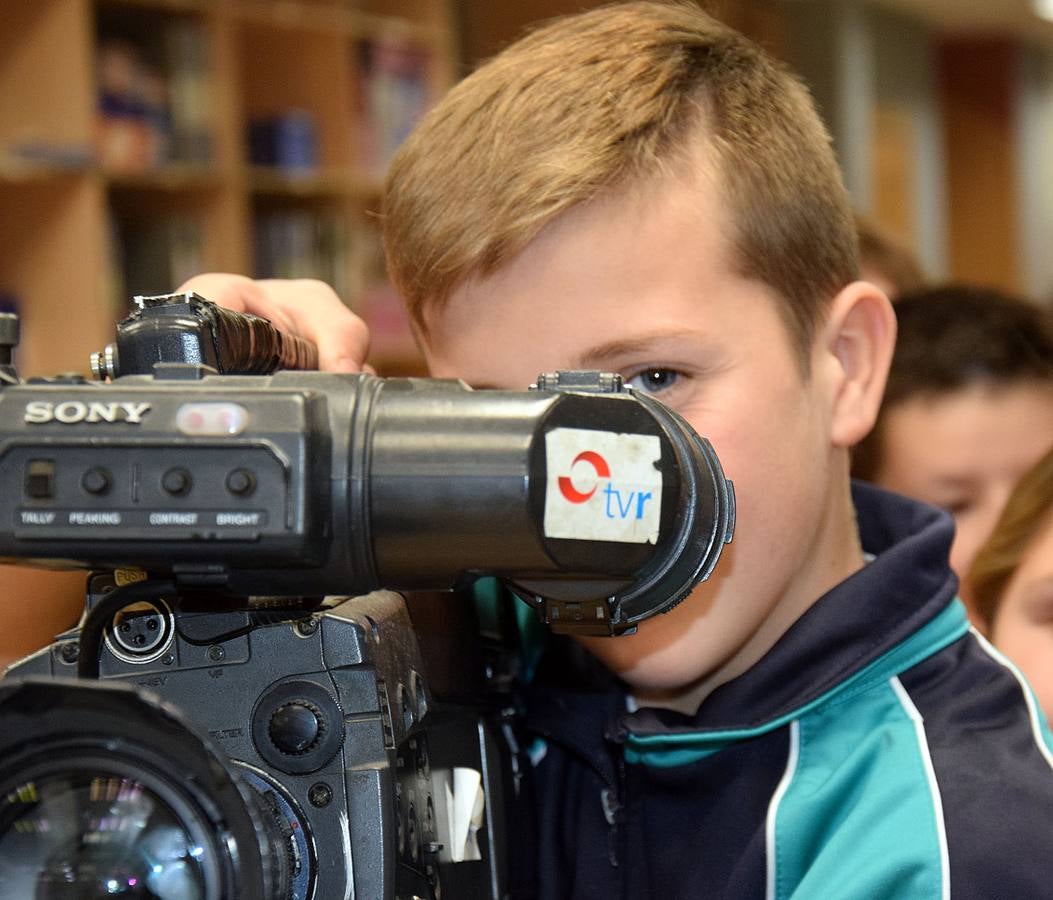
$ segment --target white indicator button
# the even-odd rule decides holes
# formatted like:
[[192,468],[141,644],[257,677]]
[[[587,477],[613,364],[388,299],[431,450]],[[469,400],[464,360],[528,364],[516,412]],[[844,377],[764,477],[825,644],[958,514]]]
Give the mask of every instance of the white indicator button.
[[238,404],[226,402],[187,403],[179,408],[176,417],[176,426],[183,434],[191,436],[229,436],[241,434],[248,425],[249,416],[247,410]]

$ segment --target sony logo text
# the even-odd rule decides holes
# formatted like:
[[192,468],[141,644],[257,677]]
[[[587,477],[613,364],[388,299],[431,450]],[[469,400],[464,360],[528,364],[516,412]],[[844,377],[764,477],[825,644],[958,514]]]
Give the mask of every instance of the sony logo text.
[[30,401],[25,407],[24,422],[30,424],[43,424],[55,421],[65,424],[113,422],[125,422],[131,424],[140,424],[152,405],[147,402],[95,402],[67,401],[56,403],[48,401]]

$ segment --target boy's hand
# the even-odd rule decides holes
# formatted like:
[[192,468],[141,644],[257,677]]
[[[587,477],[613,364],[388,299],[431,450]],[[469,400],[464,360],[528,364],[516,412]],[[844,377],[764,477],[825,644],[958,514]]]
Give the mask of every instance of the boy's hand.
[[193,277],[180,286],[179,291],[193,291],[220,305],[238,312],[246,312],[269,319],[275,327],[314,343],[318,347],[319,369],[336,372],[373,371],[365,363],[369,345],[369,337],[367,325],[349,310],[329,286],[320,281],[307,279],[289,280],[254,280],[244,276],[221,273],[211,273]]

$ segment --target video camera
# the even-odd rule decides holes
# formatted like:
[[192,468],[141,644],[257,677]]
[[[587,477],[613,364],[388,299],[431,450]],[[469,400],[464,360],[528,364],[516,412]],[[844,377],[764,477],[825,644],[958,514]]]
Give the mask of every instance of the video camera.
[[281,898],[499,898],[507,895],[504,799],[517,787],[508,686],[515,669],[505,612],[486,606],[478,578],[496,577],[556,632],[614,636],[675,605],[711,572],[734,528],[734,494],[710,445],[663,405],[602,373],[549,373],[527,391],[472,391],[460,382],[299,371],[314,366],[314,348],[276,330],[265,320],[224,310],[191,293],[136,299],[136,310],[118,326],[116,342],[91,360],[99,384],[75,374],[21,382],[11,362],[18,320],[0,320],[0,558],[92,569],[81,625],[9,669],[0,686],[0,889],[5,897]]

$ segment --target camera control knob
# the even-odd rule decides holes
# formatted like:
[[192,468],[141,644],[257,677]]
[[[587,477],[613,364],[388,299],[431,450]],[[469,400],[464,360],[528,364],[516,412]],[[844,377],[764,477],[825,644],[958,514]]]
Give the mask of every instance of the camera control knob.
[[296,680],[278,683],[263,695],[257,703],[252,715],[252,736],[254,745],[262,758],[277,770],[291,774],[305,774],[319,770],[334,758],[344,744],[345,735],[342,711],[329,692],[314,682]]
[[109,471],[102,467],[93,467],[85,472],[81,479],[81,484],[84,490],[89,493],[95,495],[100,496],[108,493],[112,484],[112,477]]
[[186,469],[178,468],[171,468],[162,475],[161,485],[164,491],[171,495],[180,496],[187,494],[192,486],[192,479],[190,474]]
[[94,378],[101,381],[110,380],[117,377],[118,371],[117,350],[116,345],[111,343],[106,346],[103,351],[90,353],[90,368]]
[[271,717],[268,728],[268,734],[275,747],[286,754],[297,755],[307,752],[316,744],[325,729],[325,720],[321,711],[308,701],[297,700],[285,704],[278,708]]
[[225,483],[228,490],[233,494],[239,496],[247,496],[253,493],[256,486],[256,479],[252,472],[247,469],[241,468],[237,468],[228,473]]

